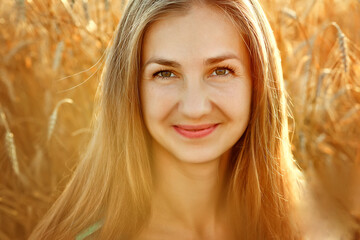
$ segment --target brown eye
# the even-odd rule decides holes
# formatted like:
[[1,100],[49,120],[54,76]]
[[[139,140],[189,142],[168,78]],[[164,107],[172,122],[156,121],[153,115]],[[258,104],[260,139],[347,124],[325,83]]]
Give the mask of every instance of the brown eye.
[[214,76],[225,76],[229,74],[230,72],[230,70],[226,68],[217,68],[219,69],[215,69],[211,75]]
[[156,73],[155,76],[162,78],[168,78],[176,76],[170,71],[160,71]]
[[228,70],[224,69],[219,69],[215,70],[216,74],[219,75],[225,75],[226,74]]

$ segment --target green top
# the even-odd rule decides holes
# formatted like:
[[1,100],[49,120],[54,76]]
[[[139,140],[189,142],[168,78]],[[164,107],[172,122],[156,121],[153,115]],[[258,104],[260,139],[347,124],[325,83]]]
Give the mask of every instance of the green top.
[[103,223],[104,222],[100,221],[98,222],[97,222],[81,232],[76,236],[75,240],[82,240],[89,236],[95,232],[102,227]]

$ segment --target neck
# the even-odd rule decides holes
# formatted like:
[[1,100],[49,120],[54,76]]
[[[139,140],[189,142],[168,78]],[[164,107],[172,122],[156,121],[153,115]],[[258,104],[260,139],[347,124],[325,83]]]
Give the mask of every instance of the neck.
[[206,228],[213,229],[222,221],[224,213],[224,200],[222,196],[223,184],[224,177],[229,154],[227,153],[220,157],[207,162],[197,163],[191,163],[182,161],[177,159],[163,148],[154,148],[153,157],[154,190],[153,212],[160,214],[162,217],[178,223],[187,228],[192,229],[202,229]]

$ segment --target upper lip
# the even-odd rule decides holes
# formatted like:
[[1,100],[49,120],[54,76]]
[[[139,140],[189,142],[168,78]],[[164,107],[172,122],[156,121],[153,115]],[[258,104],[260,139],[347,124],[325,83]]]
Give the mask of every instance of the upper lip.
[[188,130],[199,130],[206,129],[212,127],[219,124],[202,124],[200,125],[173,125],[176,127],[183,128],[181,129]]

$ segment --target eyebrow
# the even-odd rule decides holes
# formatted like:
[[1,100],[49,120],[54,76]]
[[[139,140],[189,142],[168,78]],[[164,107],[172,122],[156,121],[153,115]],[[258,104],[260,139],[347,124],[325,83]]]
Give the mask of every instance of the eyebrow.
[[[167,59],[155,57],[156,58],[151,58],[144,64],[143,69],[145,69],[147,65],[154,63],[161,65],[169,66],[171,67],[178,68],[182,65],[181,64],[175,61]],[[230,53],[231,54],[226,54],[214,57],[209,58],[204,61],[204,65],[209,65],[214,64],[230,59],[235,59],[240,61],[241,63],[242,61],[237,55]]]

